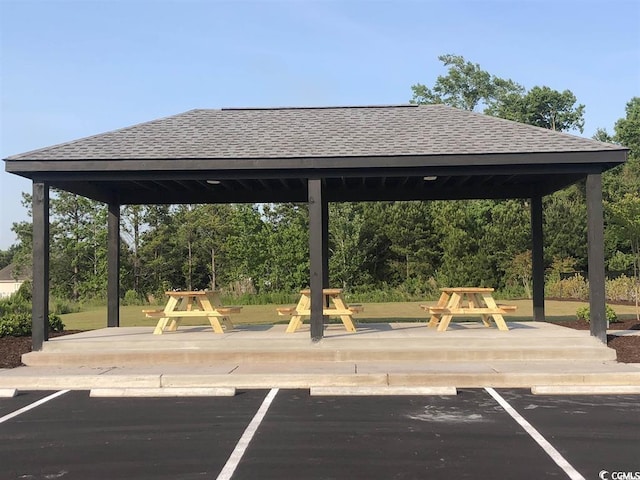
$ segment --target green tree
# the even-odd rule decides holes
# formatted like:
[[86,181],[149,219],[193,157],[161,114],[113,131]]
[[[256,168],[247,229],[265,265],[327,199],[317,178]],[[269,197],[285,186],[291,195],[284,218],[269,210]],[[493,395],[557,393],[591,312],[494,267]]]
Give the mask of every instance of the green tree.
[[281,203],[279,204],[265,204],[262,211],[265,224],[265,233],[267,239],[265,243],[268,254],[265,260],[266,275],[262,286],[268,291],[296,292],[309,285],[309,250],[308,211],[307,204]]
[[139,295],[143,293],[141,289],[141,262],[140,258],[141,240],[141,234],[144,227],[143,216],[144,207],[141,205],[129,205],[122,208],[121,223],[121,236],[130,253],[128,265],[131,271],[131,286],[135,292]]
[[452,55],[442,55],[437,58],[449,69],[446,76],[438,76],[432,89],[423,84],[416,84],[411,87],[413,94],[410,103],[425,104],[444,104],[458,108],[473,111],[484,105],[484,114],[486,114],[554,130],[561,131],[576,129],[582,132],[584,125],[584,105],[576,105],[576,97],[570,90],[560,92],[545,86],[535,86],[527,92],[523,86],[510,79],[500,78],[482,69],[479,64],[466,61],[462,56]]
[[482,104],[486,106],[493,104],[500,98],[510,94],[522,94],[524,88],[511,80],[496,77],[481,69],[479,64],[467,61],[461,56],[448,54],[437,57],[448,69],[447,76],[438,76],[432,89],[422,84],[416,84],[411,87],[413,95],[410,103],[423,104],[446,104],[458,108],[472,111]]
[[545,86],[535,86],[524,95],[513,93],[504,96],[490,109],[485,112],[492,115],[556,131],[567,131],[575,129],[583,133],[584,121],[584,112],[585,106],[581,104],[576,105],[576,96],[569,90],[557,91]]
[[398,282],[404,282],[409,288],[414,281],[421,285],[425,285],[429,278],[435,276],[436,266],[440,253],[437,246],[438,242],[438,237],[433,224],[430,203],[414,201],[416,202],[395,202],[390,205],[387,211],[387,221],[385,231],[387,238],[391,241],[390,248],[390,266]]
[[636,195],[627,193],[620,201],[613,203],[607,203],[606,207],[610,215],[611,223],[611,228],[618,232],[619,235],[628,241],[633,255],[633,272],[635,288],[635,299],[637,319],[640,321],[640,309],[638,309],[638,305],[640,293],[640,195]]
[[[33,225],[31,220],[28,221],[14,222],[11,228],[12,232],[16,235],[17,241],[15,245],[15,251],[12,260],[15,265],[18,272],[25,270],[31,270],[32,266]],[[32,198],[30,194],[23,192],[22,195],[21,205],[26,209],[28,217],[32,218]]]
[[520,284],[525,292],[526,298],[532,298],[531,286],[532,284],[532,254],[531,250],[527,250],[514,256],[514,257],[505,271],[506,281],[507,285]]
[[530,209],[528,201],[518,200],[505,200],[501,201],[484,201],[485,207],[488,211],[488,218],[483,227],[482,240],[480,248],[481,254],[486,256],[491,270],[496,272],[497,284],[492,286],[500,288],[505,286],[510,280],[512,285],[522,285],[526,290],[527,284],[522,282],[523,278],[520,271],[514,272],[514,262],[520,261],[517,266],[521,268],[523,264],[521,255],[531,249]]
[[249,282],[258,287],[256,280],[266,278],[266,260],[267,252],[263,247],[269,235],[257,205],[237,204],[231,209],[230,224],[230,233],[227,239],[228,245],[228,269],[224,276],[231,282]]
[[544,239],[545,249],[545,258],[550,259],[575,257],[578,261],[578,268],[585,270],[587,266],[587,238],[586,203],[583,184],[579,185],[573,185],[544,198],[544,232],[547,232]]
[[393,277],[398,273],[392,270],[391,265],[393,254],[391,250],[391,241],[388,236],[388,219],[393,203],[389,202],[366,202],[361,204],[363,223],[361,234],[361,243],[364,254],[364,260],[362,266],[363,271],[367,272],[366,277],[373,287],[383,288],[389,284],[396,285],[401,280]]
[[17,247],[13,244],[9,249],[5,250],[0,250],[0,269],[4,268],[5,267],[11,263]]
[[209,288],[216,290],[219,286],[217,273],[224,270],[226,266],[226,240],[230,231],[230,224],[231,206],[224,204],[209,204],[197,206],[197,213],[193,219],[195,238],[195,256],[199,264],[199,271],[207,272]]
[[196,210],[198,206],[190,204],[178,205],[175,214],[177,226],[176,231],[177,245],[181,246],[179,255],[182,260],[182,264],[180,269],[184,279],[182,284],[189,290],[194,290],[194,285],[199,289],[205,287],[194,280],[195,271],[197,264],[195,252],[195,247],[197,240],[197,236],[195,222],[198,215]]
[[50,203],[50,227],[51,233],[50,256],[50,269],[52,292],[60,296],[68,296],[72,299],[99,297],[106,289],[106,262],[107,212],[106,205],[69,192],[53,190]]
[[436,201],[433,206],[433,221],[439,226],[440,238],[441,260],[436,278],[440,286],[478,286],[495,285],[497,280],[489,267],[487,256],[480,255],[482,236],[482,225],[487,220],[483,216],[486,212],[480,211],[478,202],[468,201]]
[[624,166],[622,172],[623,184],[625,188],[625,193],[631,193],[640,194],[640,97],[634,97],[626,104],[626,117],[618,120],[615,125],[615,131],[614,140],[618,143],[630,149],[628,161]]
[[181,258],[176,251],[176,224],[172,212],[173,208],[168,205],[149,205],[144,207],[143,216],[146,228],[141,234],[141,244],[139,253],[141,265],[140,271],[141,281],[141,289],[146,293],[160,294],[169,289],[182,286],[182,276],[180,272],[180,264]]
[[329,210],[330,285],[340,285],[343,289],[347,290],[356,285],[367,282],[362,281],[363,272],[362,267],[366,253],[361,245],[364,222],[364,218],[358,204],[348,203],[331,203]]

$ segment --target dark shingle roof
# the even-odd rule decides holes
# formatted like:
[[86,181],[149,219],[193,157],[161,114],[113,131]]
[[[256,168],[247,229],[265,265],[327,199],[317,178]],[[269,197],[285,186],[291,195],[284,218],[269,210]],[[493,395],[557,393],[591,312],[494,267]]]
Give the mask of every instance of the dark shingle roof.
[[11,263],[5,267],[0,270],[0,281],[6,282],[8,281],[12,282],[17,281],[25,281],[30,279],[31,269],[32,268],[28,267],[18,268],[15,264]]
[[618,146],[440,105],[405,106],[247,109],[199,109],[117,130],[9,157],[8,160],[191,159],[271,158],[297,158],[512,153],[547,152],[591,152],[623,149]]

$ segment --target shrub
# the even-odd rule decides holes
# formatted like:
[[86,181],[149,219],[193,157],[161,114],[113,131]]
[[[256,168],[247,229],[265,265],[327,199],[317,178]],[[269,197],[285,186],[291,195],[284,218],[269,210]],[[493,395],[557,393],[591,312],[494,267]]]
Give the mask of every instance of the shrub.
[[25,336],[31,334],[31,315],[22,313],[12,313],[1,316],[0,320],[0,337],[7,336]]
[[49,327],[50,331],[59,332],[63,331],[65,326],[60,317],[57,315],[50,313],[48,317],[49,323]]
[[18,290],[15,294],[15,296],[19,297],[19,298],[28,302],[31,302],[32,298],[32,285],[31,281],[27,280],[22,283]]
[[628,302],[632,302],[635,300],[636,284],[634,279],[630,278],[625,275],[622,275],[614,279],[606,279],[606,296],[609,301],[616,302],[624,301]]
[[555,280],[551,279],[546,285],[546,296],[553,298],[566,298],[579,300],[588,298],[589,292],[588,282],[580,274],[576,274],[571,277],[563,279]]
[[[590,306],[584,306],[579,308],[576,312],[576,316],[578,320],[583,320],[589,323],[590,319]],[[614,323],[618,321],[617,315],[613,309],[609,305],[605,305],[605,315],[608,323]]]
[[[31,313],[26,313],[12,313],[3,315],[0,319],[0,337],[7,336],[27,336],[32,334],[32,318]],[[54,314],[49,314],[49,327],[50,331],[59,332],[64,330],[64,325],[60,317]]]
[[0,299],[0,317],[10,314],[17,313],[23,313],[27,314],[31,312],[31,303],[28,301],[17,295],[13,295],[7,298]]
[[63,299],[57,298],[53,298],[50,302],[50,311],[58,315],[61,315],[70,313],[79,312],[80,308],[79,304]]
[[135,290],[130,289],[128,290],[127,290],[124,297],[123,302],[124,305],[139,305],[143,303],[142,298]]

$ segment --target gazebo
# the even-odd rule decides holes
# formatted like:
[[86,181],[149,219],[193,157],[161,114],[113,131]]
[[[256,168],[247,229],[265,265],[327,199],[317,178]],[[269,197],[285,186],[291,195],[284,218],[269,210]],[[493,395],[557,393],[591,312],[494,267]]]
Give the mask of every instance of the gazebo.
[[606,343],[605,278],[603,237],[602,172],[626,162],[627,148],[440,105],[402,105],[302,108],[252,108],[200,109],[5,158],[6,171],[33,180],[33,351],[39,351],[48,337],[47,319],[49,290],[49,192],[52,187],[108,203],[108,327],[119,327],[119,279],[120,205],[134,204],[309,202],[310,242],[311,340],[323,339],[323,288],[328,287],[328,202],[407,200],[497,199],[530,198],[533,263],[533,320],[544,321],[543,197],[586,178],[591,334]]

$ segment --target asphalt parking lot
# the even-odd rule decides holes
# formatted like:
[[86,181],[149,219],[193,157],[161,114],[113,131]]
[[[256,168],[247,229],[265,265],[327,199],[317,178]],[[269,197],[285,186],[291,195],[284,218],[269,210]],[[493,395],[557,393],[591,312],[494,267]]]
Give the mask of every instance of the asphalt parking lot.
[[[462,389],[454,396],[339,397],[310,396],[308,390],[241,390],[233,397],[117,398],[92,398],[87,391],[69,391],[23,412],[19,411],[56,392],[24,392],[14,398],[0,398],[0,479],[193,479],[197,478],[228,479],[370,479],[531,478],[640,479],[640,396],[533,396],[528,390],[500,389],[494,392],[506,405],[500,404],[490,389]],[[528,427],[517,421],[518,415]],[[506,410],[513,409],[516,418]]]

